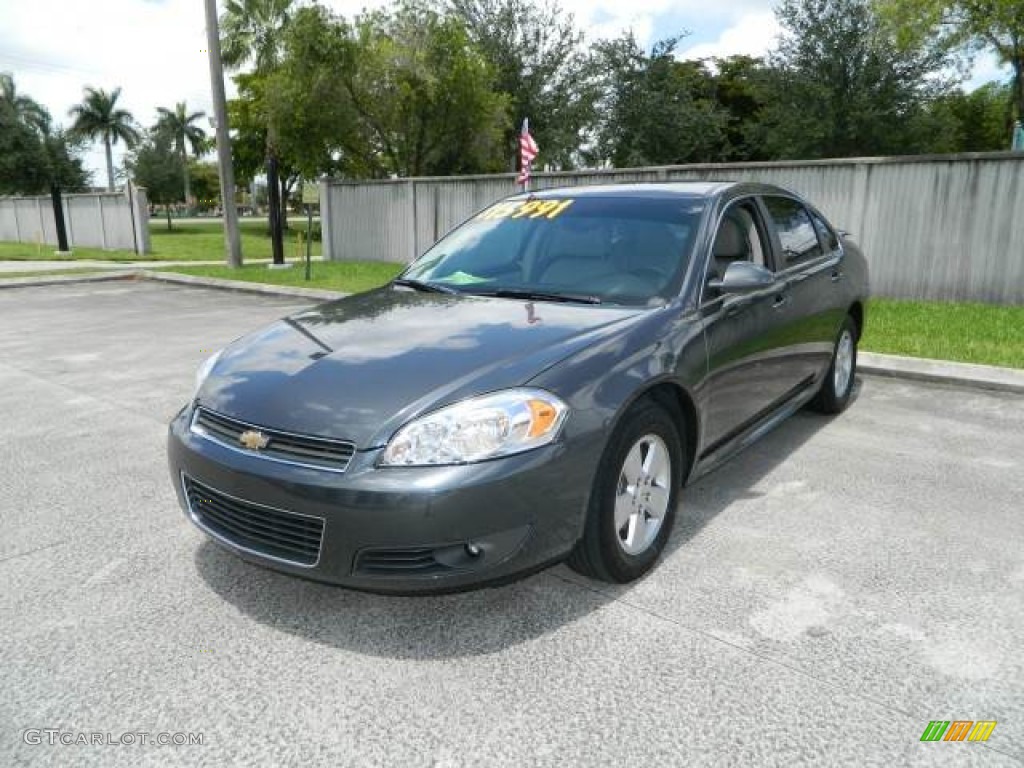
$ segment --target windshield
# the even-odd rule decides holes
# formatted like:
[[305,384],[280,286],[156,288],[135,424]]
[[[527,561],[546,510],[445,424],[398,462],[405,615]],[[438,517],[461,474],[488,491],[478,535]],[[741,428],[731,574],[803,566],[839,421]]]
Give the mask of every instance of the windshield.
[[401,278],[463,293],[557,300],[561,297],[596,303],[643,305],[659,303],[677,293],[690,256],[704,201],[698,198],[582,197],[530,197],[515,198],[492,206],[446,236],[409,267]]

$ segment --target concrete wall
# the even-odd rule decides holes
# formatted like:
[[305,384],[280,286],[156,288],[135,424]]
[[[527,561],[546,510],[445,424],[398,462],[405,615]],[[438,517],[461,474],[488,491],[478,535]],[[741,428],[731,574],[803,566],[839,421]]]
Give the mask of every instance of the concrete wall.
[[[661,167],[615,171],[542,174],[535,176],[534,188],[643,181],[752,180],[773,183],[800,193],[820,208],[838,227],[847,230],[863,248],[870,263],[873,290],[876,295],[917,299],[964,300],[1014,304],[1024,303],[1024,155],[1016,152],[968,155]],[[518,190],[510,175],[409,179],[370,182],[324,181],[320,186],[325,255],[334,260],[357,259],[407,262],[424,251],[438,238],[483,207]]]
[[[127,250],[142,254],[151,252],[148,222],[148,203],[145,190],[131,186],[131,193],[106,193],[68,194],[62,196],[66,230],[70,247],[93,247],[108,250]],[[0,241],[31,243],[41,242],[56,248],[57,240],[52,201],[49,195],[36,197],[0,197]]]

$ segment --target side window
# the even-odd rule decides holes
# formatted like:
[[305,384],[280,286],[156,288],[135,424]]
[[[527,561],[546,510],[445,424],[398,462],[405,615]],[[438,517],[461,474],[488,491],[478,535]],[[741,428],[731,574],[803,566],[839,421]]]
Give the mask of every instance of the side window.
[[735,261],[749,261],[766,267],[767,241],[757,223],[757,215],[752,202],[741,202],[730,207],[725,213],[719,225],[711,255],[711,262],[708,266],[708,277],[711,279],[723,277],[730,264]]
[[838,238],[831,226],[817,213],[812,211],[811,214],[815,228],[819,236],[820,242],[824,244],[825,248],[828,253],[833,253],[839,250],[840,246]]
[[778,197],[765,197],[764,202],[775,225],[781,242],[783,252],[780,269],[786,269],[822,256],[823,252],[815,228],[807,211],[799,202],[788,198]]

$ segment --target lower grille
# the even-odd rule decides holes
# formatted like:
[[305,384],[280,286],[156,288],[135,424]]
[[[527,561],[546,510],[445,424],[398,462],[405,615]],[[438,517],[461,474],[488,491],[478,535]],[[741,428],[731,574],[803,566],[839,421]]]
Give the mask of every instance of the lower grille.
[[318,562],[324,527],[324,519],[276,509],[238,499],[210,488],[183,475],[182,482],[190,513],[198,524],[212,534],[244,550],[278,560],[304,566],[313,566]]
[[367,550],[360,553],[357,559],[356,572],[365,575],[426,575],[451,572],[453,568],[439,562],[435,557],[435,548],[417,548],[415,549],[375,550]]

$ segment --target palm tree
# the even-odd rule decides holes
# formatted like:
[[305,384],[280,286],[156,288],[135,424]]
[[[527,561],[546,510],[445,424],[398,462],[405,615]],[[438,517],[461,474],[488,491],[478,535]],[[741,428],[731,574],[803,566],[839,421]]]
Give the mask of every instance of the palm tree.
[[295,0],[227,0],[221,20],[223,62],[228,69],[237,70],[252,60],[257,73],[264,74],[275,68],[279,60],[283,31],[290,19]]
[[[250,61],[254,64],[256,74],[265,75],[275,70],[280,60],[284,32],[291,18],[291,11],[297,0],[227,0],[224,12],[220,20],[222,56],[225,66],[230,70],[238,70]],[[285,216],[286,206],[278,200],[280,185],[278,174],[277,131],[273,121],[268,121],[266,147],[268,188],[270,192],[272,247],[274,264],[283,263],[283,249],[280,226]]]
[[4,102],[10,105],[19,121],[43,134],[49,130],[51,119],[49,113],[44,107],[27,95],[19,94],[12,75],[8,73],[0,73],[0,102]]
[[198,157],[204,151],[206,135],[202,128],[193,124],[207,115],[201,111],[188,113],[186,102],[178,102],[173,110],[161,107],[157,111],[159,115],[156,126],[156,131],[165,135],[171,140],[182,164],[184,183],[184,197],[187,207],[191,202],[191,191],[188,164],[188,149],[190,148],[193,155]]
[[112,154],[112,146],[121,140],[130,148],[135,146],[141,138],[135,126],[133,116],[126,110],[117,108],[116,104],[121,92],[121,88],[116,88],[109,93],[103,89],[88,87],[84,91],[83,102],[69,109],[69,115],[75,120],[70,130],[75,134],[91,140],[102,139],[105,148],[109,191],[114,191],[114,174]]

